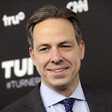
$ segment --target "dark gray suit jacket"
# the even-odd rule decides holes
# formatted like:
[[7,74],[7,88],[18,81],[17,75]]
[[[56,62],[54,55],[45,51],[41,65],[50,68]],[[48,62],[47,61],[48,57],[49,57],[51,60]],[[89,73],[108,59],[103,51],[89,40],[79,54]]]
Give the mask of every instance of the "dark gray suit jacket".
[[[0,112],[46,112],[46,111],[42,102],[42,100],[40,96],[40,90],[39,92],[40,86],[40,82],[29,94],[18,100],[12,104],[7,107],[3,110]],[[109,91],[109,94],[106,90],[106,92],[102,91],[99,92],[93,89],[86,86],[82,85],[84,92],[86,98],[90,109],[90,112],[112,112],[112,95]]]

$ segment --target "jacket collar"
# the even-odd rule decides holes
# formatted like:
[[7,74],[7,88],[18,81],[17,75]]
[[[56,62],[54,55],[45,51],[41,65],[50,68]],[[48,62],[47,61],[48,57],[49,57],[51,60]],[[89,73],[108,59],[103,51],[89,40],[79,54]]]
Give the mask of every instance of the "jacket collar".
[[[108,108],[109,110],[112,108],[108,107],[108,103],[105,102],[107,102],[111,99],[107,98],[106,97],[107,95],[108,97],[107,91],[103,90],[101,90],[94,88],[88,86],[84,84],[82,84],[82,86],[86,99],[89,106],[90,112],[108,112]],[[105,95],[105,98],[104,97]]]
[[[112,100],[110,102],[110,100],[112,97],[111,94],[107,94],[107,91],[105,92],[100,91],[90,87],[84,84],[82,84],[82,86],[84,93],[85,96],[88,104],[89,106],[90,112],[112,112],[107,110],[112,110]],[[40,82],[28,95],[24,97],[23,102],[23,107],[20,112],[46,112],[46,111],[42,102],[42,100],[40,94]],[[106,98],[108,97],[106,96],[111,96],[111,97]]]
[[46,112],[46,111],[42,102],[42,100],[40,94],[40,89],[39,91],[40,87],[40,82],[28,95],[24,97],[24,100],[23,105],[24,105],[22,109],[22,112]]

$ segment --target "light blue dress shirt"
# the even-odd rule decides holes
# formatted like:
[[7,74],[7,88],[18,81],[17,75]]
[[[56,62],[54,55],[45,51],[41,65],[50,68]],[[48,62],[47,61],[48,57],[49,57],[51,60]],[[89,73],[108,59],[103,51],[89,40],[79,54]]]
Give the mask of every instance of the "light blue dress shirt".
[[[41,83],[40,92],[44,106],[47,112],[65,112],[65,108],[63,104],[59,103],[57,102],[59,102],[66,98],[66,97],[56,92],[49,88],[42,82]],[[73,93],[70,97],[74,98],[76,99],[72,109],[73,111],[74,112],[90,112],[88,105],[83,92],[80,82],[79,83],[77,87]]]

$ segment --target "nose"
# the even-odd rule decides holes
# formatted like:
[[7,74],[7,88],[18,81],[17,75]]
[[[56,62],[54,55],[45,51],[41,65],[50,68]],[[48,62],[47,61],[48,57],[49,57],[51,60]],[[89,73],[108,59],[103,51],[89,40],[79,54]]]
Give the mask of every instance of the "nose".
[[58,64],[60,64],[61,63],[63,59],[60,52],[56,49],[54,50],[52,50],[51,57],[51,63]]

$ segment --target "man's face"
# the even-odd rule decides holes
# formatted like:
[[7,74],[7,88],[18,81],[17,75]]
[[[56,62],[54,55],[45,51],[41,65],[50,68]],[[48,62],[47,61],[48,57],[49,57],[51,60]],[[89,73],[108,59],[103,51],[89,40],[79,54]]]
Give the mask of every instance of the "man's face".
[[79,81],[79,77],[80,61],[84,56],[84,49],[85,47],[83,41],[78,45],[76,39],[73,26],[72,25],[68,20],[64,19],[48,19],[35,25],[33,32],[33,49],[30,48],[30,55],[36,68],[38,71],[41,77],[41,80],[50,88],[54,90],[59,89],[64,89],[72,87],[73,88],[77,85]]

